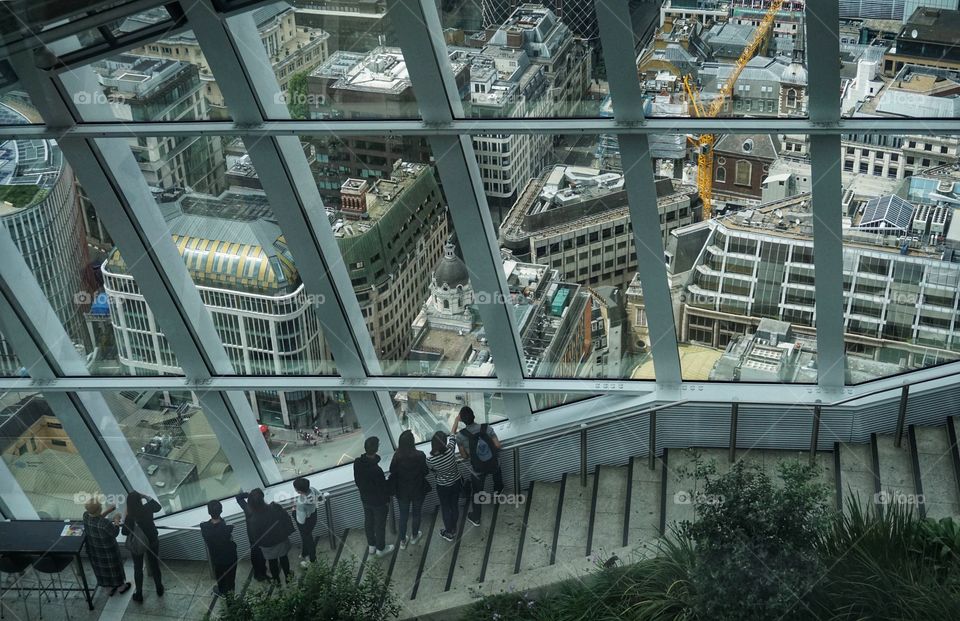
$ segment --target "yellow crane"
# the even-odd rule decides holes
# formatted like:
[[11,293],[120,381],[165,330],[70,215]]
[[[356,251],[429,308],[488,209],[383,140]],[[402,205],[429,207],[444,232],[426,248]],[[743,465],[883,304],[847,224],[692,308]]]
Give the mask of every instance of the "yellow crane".
[[[760,47],[772,29],[777,12],[781,9],[784,0],[772,0],[768,9],[749,43],[744,49],[735,64],[731,74],[707,108],[703,106],[699,94],[692,83],[694,78],[689,74],[683,76],[683,83],[697,118],[714,118],[718,116],[744,68]],[[714,134],[706,133],[689,139],[697,148],[697,186],[703,205],[703,219],[709,219],[712,215],[713,155],[714,145],[718,136]]]

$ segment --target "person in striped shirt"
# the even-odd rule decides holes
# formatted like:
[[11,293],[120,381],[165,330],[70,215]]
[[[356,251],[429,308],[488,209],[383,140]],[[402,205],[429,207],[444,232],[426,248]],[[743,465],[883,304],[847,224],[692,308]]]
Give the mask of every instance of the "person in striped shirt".
[[440,536],[448,541],[453,541],[456,534],[459,515],[459,509],[458,505],[462,482],[456,451],[456,439],[454,435],[449,435],[442,431],[437,431],[432,437],[430,454],[426,459],[428,469],[435,474],[436,487],[441,506],[441,510],[444,526],[440,532]]

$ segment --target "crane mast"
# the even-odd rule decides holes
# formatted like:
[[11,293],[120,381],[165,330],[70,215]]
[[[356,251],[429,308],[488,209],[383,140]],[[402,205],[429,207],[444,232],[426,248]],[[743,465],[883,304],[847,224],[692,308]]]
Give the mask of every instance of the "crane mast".
[[[716,118],[732,93],[734,85],[750,60],[754,56],[773,27],[776,15],[782,7],[784,0],[772,0],[768,9],[747,46],[743,50],[734,65],[732,73],[720,89],[717,95],[705,110],[699,95],[694,87],[692,75],[688,74],[683,76],[683,84],[697,118]],[[712,218],[712,204],[713,168],[714,163],[713,150],[717,136],[711,133],[706,133],[688,139],[697,146],[697,187],[703,206],[703,219]]]

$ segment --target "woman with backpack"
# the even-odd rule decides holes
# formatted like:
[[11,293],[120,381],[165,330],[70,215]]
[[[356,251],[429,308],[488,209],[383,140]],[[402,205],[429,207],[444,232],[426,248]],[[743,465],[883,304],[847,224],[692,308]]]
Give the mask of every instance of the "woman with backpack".
[[453,541],[456,535],[459,516],[459,497],[462,484],[462,479],[456,452],[456,437],[438,430],[432,437],[430,456],[426,458],[426,464],[429,470],[434,473],[437,491],[441,506],[441,512],[444,525],[440,532],[440,536],[448,541]]
[[258,488],[248,493],[243,492],[237,496],[238,503],[247,515],[247,529],[252,541],[256,542],[268,564],[272,580],[276,583],[280,584],[280,571],[282,570],[288,586],[294,577],[290,567],[288,555],[291,548],[289,537],[295,530],[289,515],[280,505],[274,502],[267,504],[262,490]]
[[158,532],[154,520],[154,514],[163,509],[155,499],[145,497],[135,490],[128,494],[126,504],[126,514],[121,532],[126,536],[126,545],[133,559],[135,592],[132,597],[133,601],[143,603],[143,567],[145,558],[149,565],[158,598],[164,595],[159,558],[159,547]]
[[406,549],[408,544],[407,533],[407,522],[411,521],[411,537],[408,542],[415,545],[420,539],[423,533],[420,529],[423,501],[430,488],[425,478],[428,472],[425,455],[416,449],[414,435],[410,430],[404,430],[399,437],[397,449],[390,464],[390,478],[399,506],[399,516],[400,550]]

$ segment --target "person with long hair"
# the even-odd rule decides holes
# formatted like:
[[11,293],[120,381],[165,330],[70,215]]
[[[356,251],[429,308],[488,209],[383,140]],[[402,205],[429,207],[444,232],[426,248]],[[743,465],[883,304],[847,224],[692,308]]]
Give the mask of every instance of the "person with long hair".
[[459,499],[462,483],[461,472],[457,461],[456,444],[456,437],[438,430],[432,437],[430,455],[426,459],[426,464],[429,470],[434,474],[437,491],[441,506],[441,512],[444,525],[440,532],[440,536],[448,541],[453,541],[456,535],[459,516]]
[[136,491],[128,493],[126,504],[126,514],[123,524],[123,533],[127,538],[127,547],[131,554],[134,564],[134,574],[135,592],[131,599],[139,603],[143,603],[143,567],[145,558],[149,565],[158,597],[162,597],[164,593],[159,558],[159,545],[158,532],[154,520],[154,514],[161,511],[162,507],[155,499],[149,498]]
[[[423,533],[420,529],[422,509],[425,496],[430,487],[425,478],[428,472],[425,455],[416,449],[414,434],[409,430],[404,430],[398,438],[398,448],[393,457],[389,469],[399,507],[399,545],[401,550],[406,548],[408,543],[415,545],[420,539]],[[409,520],[411,537],[407,539],[407,528]]]
[[121,514],[116,512],[111,520],[107,517],[116,510],[113,505],[103,508],[99,499],[93,498],[85,504],[85,511],[82,517],[88,556],[99,586],[109,590],[110,597],[118,592],[123,594],[132,586],[126,579],[117,538],[120,531]]
[[288,554],[292,546],[288,538],[294,529],[291,519],[285,510],[276,502],[266,503],[263,491],[257,488],[248,493],[242,493],[237,497],[247,516],[247,529],[251,539],[260,549],[269,566],[271,578],[275,583],[280,584],[280,573],[282,569],[287,585],[291,584],[294,576],[290,567]]

